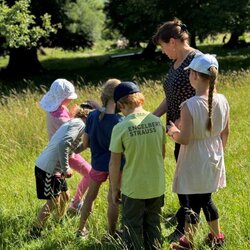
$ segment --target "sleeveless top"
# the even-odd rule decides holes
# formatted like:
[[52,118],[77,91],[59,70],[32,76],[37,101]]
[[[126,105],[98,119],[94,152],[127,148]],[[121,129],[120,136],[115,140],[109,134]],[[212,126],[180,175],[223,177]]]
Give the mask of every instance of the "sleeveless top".
[[186,104],[193,120],[193,130],[190,141],[187,145],[181,145],[177,163],[173,186],[173,192],[180,194],[194,194],[211,193],[217,191],[218,189],[226,186],[225,166],[224,161],[224,155],[222,141],[220,135],[227,125],[229,114],[229,105],[223,94],[214,94],[213,99],[213,110],[212,123],[213,125],[211,133],[205,128],[208,120],[208,104],[207,97],[203,96],[195,96],[187,100],[183,105]]

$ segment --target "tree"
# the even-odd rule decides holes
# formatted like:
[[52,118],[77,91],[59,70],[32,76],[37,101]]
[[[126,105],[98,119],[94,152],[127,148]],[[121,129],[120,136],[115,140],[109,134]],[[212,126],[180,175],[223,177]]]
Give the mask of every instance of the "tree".
[[191,35],[191,45],[196,48],[195,39],[197,37],[203,39],[210,35],[214,35],[220,32],[238,31],[242,32],[243,31],[249,30],[249,0],[230,1],[226,0],[216,1],[218,0],[177,0],[173,1],[159,0],[108,0],[105,7],[107,15],[110,20],[110,27],[118,29],[121,33],[133,43],[137,44],[142,41],[149,41],[159,25],[168,20],[178,17],[186,24]]
[[[44,14],[41,18],[41,26],[35,25],[35,16],[30,13],[29,8],[29,2],[26,0],[21,0],[17,2],[11,7],[8,7],[3,0],[0,10],[0,35],[2,43],[2,50],[8,50],[10,54],[10,57],[8,66],[8,70],[16,69],[16,66],[20,64],[24,66],[24,60],[26,60],[29,67],[40,69],[40,65],[36,57],[32,56],[35,52],[34,48],[36,47],[38,43],[41,38],[47,38],[50,33],[56,32],[55,27],[51,25],[50,19],[50,15]],[[28,58],[24,57],[26,54],[24,53],[26,50],[30,52],[27,55],[31,55]]]
[[245,32],[250,30],[250,1],[248,0],[240,0],[236,2],[233,1],[229,2],[225,0],[223,0],[221,4],[224,2],[224,9],[223,13],[224,25],[225,29],[223,30],[226,32],[230,32],[231,36],[229,40],[224,46],[224,47],[231,48],[240,47],[246,45],[246,43],[242,43],[239,38],[245,33],[243,32]]
[[[53,47],[59,47],[72,50],[89,47],[93,46],[94,42],[99,38],[104,21],[103,9],[104,5],[103,0],[87,0],[83,1],[79,0],[45,0],[41,1],[33,0],[18,0],[20,1],[10,0],[6,1],[0,0],[2,4],[1,13],[3,14],[0,31],[0,40],[4,41],[1,47],[2,51],[9,54],[9,63],[7,67],[7,72],[15,73],[20,72],[24,73],[29,72],[29,73],[40,72],[44,70],[38,60],[37,50],[40,46]],[[30,42],[20,43],[24,36],[29,38]],[[7,39],[9,36],[15,42],[15,46]],[[25,30],[16,31],[20,28],[20,24],[25,27]],[[21,13],[23,17],[18,19],[16,13]],[[33,30],[39,31],[39,37]],[[13,24],[17,28],[13,30]],[[24,57],[26,60],[24,64]]]

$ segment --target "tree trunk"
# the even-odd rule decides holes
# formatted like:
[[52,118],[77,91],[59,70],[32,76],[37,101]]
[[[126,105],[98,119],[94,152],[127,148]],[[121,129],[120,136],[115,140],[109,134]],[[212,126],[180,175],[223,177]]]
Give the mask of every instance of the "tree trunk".
[[142,54],[143,57],[149,59],[154,58],[156,54],[155,51],[156,49],[156,45],[154,44],[152,39],[150,39],[146,47],[143,51]]
[[38,59],[37,50],[36,48],[26,49],[28,48],[17,48],[15,49],[11,49],[9,55],[9,61],[7,66],[6,71],[8,74],[17,75],[21,75],[34,74],[41,73],[45,71]]
[[195,32],[192,32],[190,36],[190,46],[193,48],[197,48],[196,41],[196,36]]
[[234,48],[245,47],[246,45],[246,44],[245,40],[240,41],[239,38],[239,37],[243,35],[244,31],[238,30],[240,31],[232,31],[229,41],[225,44],[224,43],[223,47],[228,48]]

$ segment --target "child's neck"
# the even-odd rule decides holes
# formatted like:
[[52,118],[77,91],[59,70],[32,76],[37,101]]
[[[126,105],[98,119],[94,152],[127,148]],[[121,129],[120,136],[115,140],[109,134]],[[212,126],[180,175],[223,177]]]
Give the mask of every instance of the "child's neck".
[[115,103],[112,101],[108,101],[108,102],[105,108],[105,113],[110,114],[114,114],[115,112]]
[[127,109],[126,111],[126,115],[125,113],[126,116],[130,114],[132,114],[141,113],[145,111],[142,106],[138,106],[138,107],[130,109]]
[[200,82],[196,84],[195,88],[196,96],[208,96],[209,90],[209,84],[202,82]]
[[208,89],[204,90],[197,90],[196,88],[196,96],[208,96],[209,89],[208,91]]

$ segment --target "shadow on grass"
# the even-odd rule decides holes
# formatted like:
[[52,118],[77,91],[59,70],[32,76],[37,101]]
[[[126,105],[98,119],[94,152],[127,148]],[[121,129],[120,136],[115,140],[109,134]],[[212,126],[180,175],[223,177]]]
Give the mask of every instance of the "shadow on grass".
[[[0,91],[7,94],[10,89],[14,88],[18,91],[28,88],[31,89],[36,89],[41,85],[50,86],[53,80],[57,78],[65,78],[77,85],[95,85],[107,80],[109,78],[117,78],[123,80],[148,79],[149,80],[162,80],[168,71],[170,60],[162,56],[157,56],[153,59],[133,58],[121,58],[111,59],[109,55],[98,55],[100,56],[80,57],[54,58],[41,60],[41,64],[47,70],[40,74],[28,75],[24,76],[12,74],[13,75],[4,76],[0,74]],[[223,48],[218,45],[211,45],[207,46],[199,46],[198,49],[205,53],[209,53],[216,54],[219,61],[221,72],[227,73],[228,71],[249,70],[250,66],[250,47],[232,50]]]
[[34,239],[29,234],[31,228],[30,215],[28,212],[24,214],[18,215],[8,215],[4,214],[2,210],[0,210],[0,249],[6,250],[19,249],[33,249],[46,250],[73,249],[89,250],[100,249],[113,250],[120,249],[124,249],[121,239],[116,240],[110,236],[103,235],[101,239],[94,238],[90,236],[88,240],[82,240],[77,238],[74,230],[71,229],[74,227],[72,220],[68,220],[68,222],[64,225],[57,224],[53,222],[48,224],[42,233],[41,237]]
[[28,214],[24,215],[18,215],[8,216],[3,213],[1,209],[0,211],[0,233],[1,231],[0,238],[0,249],[18,249],[18,245],[19,247],[23,241],[25,241],[27,233],[26,231],[27,225],[27,218]]

